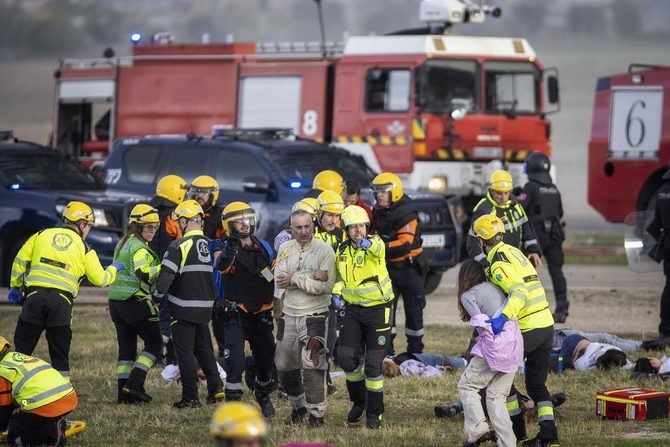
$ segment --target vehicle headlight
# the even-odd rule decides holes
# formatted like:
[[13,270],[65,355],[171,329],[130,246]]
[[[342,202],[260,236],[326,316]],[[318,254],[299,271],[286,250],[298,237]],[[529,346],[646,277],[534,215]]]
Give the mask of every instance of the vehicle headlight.
[[440,175],[436,176],[433,176],[429,179],[428,184],[428,190],[432,192],[443,193],[447,191],[448,185],[447,177]]
[[419,211],[418,214],[419,220],[420,220],[422,224],[428,224],[431,222],[431,218],[430,214],[424,211]]

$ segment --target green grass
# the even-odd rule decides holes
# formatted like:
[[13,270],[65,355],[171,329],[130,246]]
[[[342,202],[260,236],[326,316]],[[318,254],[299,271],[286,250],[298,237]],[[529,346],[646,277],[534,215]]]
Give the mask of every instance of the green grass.
[[[120,445],[147,446],[182,445],[212,445],[206,428],[214,406],[207,406],[194,410],[173,410],[168,404],[179,398],[180,390],[177,385],[164,385],[157,367],[150,372],[146,390],[154,396],[154,402],[145,406],[121,406],[114,403],[116,398],[115,370],[116,344],[114,331],[105,306],[81,306],[75,309],[74,330],[71,357],[72,380],[80,397],[80,405],[72,418],[86,421],[88,429],[71,439],[71,445]],[[460,373],[448,373],[439,378],[399,378],[385,381],[386,411],[383,430],[374,432],[360,427],[347,427],[344,422],[349,406],[343,378],[334,379],[340,393],[329,399],[325,427],[315,430],[287,427],[282,422],[289,413],[288,402],[274,398],[278,414],[272,423],[269,446],[278,446],[291,441],[330,443],[335,446],[460,446],[464,436],[462,416],[451,420],[438,420],[433,415],[433,405],[457,400],[456,386]],[[602,420],[594,415],[595,391],[639,385],[623,371],[605,373],[569,371],[560,375],[550,375],[548,383],[551,392],[564,391],[569,399],[556,413],[563,446],[656,446],[670,443],[670,425],[667,420],[643,422],[628,421],[624,422]],[[452,326],[439,325],[427,327],[426,352],[443,352],[452,356],[462,351],[466,345],[469,332],[466,325]],[[11,337],[19,309],[2,306],[0,310],[0,334]],[[670,386],[659,381],[652,381],[641,385],[652,389],[669,390]],[[45,342],[42,338],[35,354],[48,360]],[[529,434],[534,435],[536,427],[534,422],[529,422]],[[516,382],[523,391],[522,377],[518,376]],[[245,393],[245,400],[251,400],[249,393]],[[205,390],[201,391],[203,401]]]

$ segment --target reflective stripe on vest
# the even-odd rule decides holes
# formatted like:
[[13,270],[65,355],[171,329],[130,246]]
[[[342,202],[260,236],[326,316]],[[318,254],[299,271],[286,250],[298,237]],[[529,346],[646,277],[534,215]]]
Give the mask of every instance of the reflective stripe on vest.
[[152,257],[154,262],[158,264],[158,259],[148,246],[133,235],[129,237],[113,261],[122,263],[124,266],[117,274],[115,281],[110,285],[108,295],[110,300],[126,300],[133,296],[146,296],[146,291],[142,292],[142,281],[136,276],[134,271],[141,266],[133,266],[133,258],[137,251],[144,249],[148,250]]
[[4,359],[0,364],[0,376],[12,383],[12,397],[21,408],[27,411],[44,406],[61,398],[73,391],[73,387],[67,379],[45,362],[40,359],[14,352],[6,355]]

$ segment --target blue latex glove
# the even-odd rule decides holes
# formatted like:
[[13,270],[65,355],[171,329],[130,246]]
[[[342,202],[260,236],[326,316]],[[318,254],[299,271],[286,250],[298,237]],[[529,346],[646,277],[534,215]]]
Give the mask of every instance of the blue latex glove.
[[345,304],[345,302],[342,297],[343,296],[334,294],[332,295],[331,296],[331,303],[335,310],[338,310],[343,308]]
[[491,324],[492,332],[496,335],[500,333],[503,329],[503,327],[508,318],[504,313],[501,313],[500,315],[491,319],[485,321],[485,323],[487,323]]
[[115,267],[117,271],[117,272],[122,270],[126,266],[123,263],[119,262],[113,262],[111,265]]
[[22,296],[21,297],[21,292],[19,288],[13,287],[14,288],[10,288],[8,294],[8,298],[7,298],[9,303],[17,305],[20,304]]
[[360,240],[357,245],[358,248],[367,249],[371,247],[372,243],[371,241],[365,238],[364,238]]

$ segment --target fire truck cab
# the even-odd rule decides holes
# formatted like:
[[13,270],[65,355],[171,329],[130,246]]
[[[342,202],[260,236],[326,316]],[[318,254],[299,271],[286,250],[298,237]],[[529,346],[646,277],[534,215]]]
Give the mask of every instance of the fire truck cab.
[[349,37],[343,45],[330,43],[136,44],[130,57],[62,61],[57,70],[53,146],[75,155],[104,158],[114,138],[153,134],[210,134],[212,126],[290,128],[302,138],[333,143],[362,156],[374,170],[397,172],[411,189],[476,196],[484,194],[489,173],[506,165],[518,184],[523,181],[522,160],[532,151],[550,152],[551,126],[545,115],[559,109],[557,70],[542,68],[532,47],[525,39],[513,38],[455,36],[450,31],[452,23],[483,22],[486,15],[500,15],[500,9],[458,0],[424,0],[419,13],[427,27],[379,36]]
[[631,63],[628,72],[602,77],[597,79],[590,141],[588,145],[588,202],[609,222],[622,222],[630,212],[653,209],[657,192],[670,161],[670,66],[656,66]]

